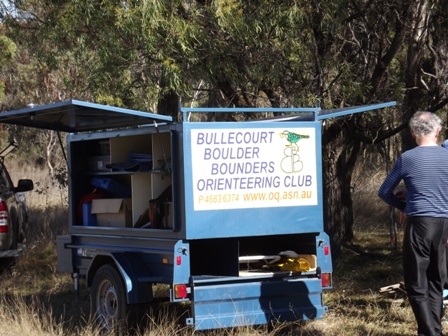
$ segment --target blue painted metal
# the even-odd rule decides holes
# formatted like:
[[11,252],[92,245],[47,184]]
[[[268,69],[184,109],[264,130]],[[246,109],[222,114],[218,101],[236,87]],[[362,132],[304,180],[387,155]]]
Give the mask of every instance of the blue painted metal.
[[232,283],[225,283],[225,280],[220,283],[195,286],[193,290],[194,299],[192,303],[192,308],[194,319],[190,321],[199,330],[265,324],[273,320],[281,322],[301,319],[306,320],[310,319],[321,318],[327,309],[322,303],[321,293],[322,291],[320,279],[306,279],[285,281],[281,279],[271,279],[271,281],[259,281]]
[[[268,235],[317,232],[323,230],[322,187],[322,167],[315,162],[321,162],[321,127],[319,122],[301,122],[237,123],[184,123],[184,165],[186,214],[186,239]],[[301,159],[314,166],[306,176],[299,172],[289,174],[279,173],[282,181],[278,182],[292,186],[282,189],[286,192],[301,192],[305,189],[298,185],[311,175],[313,191],[314,204],[302,206],[298,203],[283,207],[280,202],[260,202],[254,207],[254,202],[248,199],[264,191],[254,187],[238,195],[240,208],[227,207],[225,203],[221,202],[224,208],[218,210],[211,204],[212,209],[195,211],[195,207],[198,203],[197,186],[193,176],[195,169],[207,162],[193,159],[202,148],[193,147],[195,139],[191,138],[194,132],[221,132],[225,135],[229,132],[248,131],[248,126],[255,131],[273,131],[278,138],[280,133],[287,129],[291,130],[298,129],[309,134],[312,138],[303,140],[303,146],[309,146],[312,150],[307,152],[310,156]],[[266,197],[280,198],[283,194],[278,194],[274,188],[268,188]],[[228,195],[236,195],[234,188],[228,190]],[[269,159],[269,152],[263,158],[260,153],[260,159]],[[211,144],[208,148],[216,148],[219,144]],[[277,172],[281,169],[278,166],[279,162],[275,162]],[[277,147],[278,152],[282,151],[283,147]],[[217,191],[208,194],[216,194],[223,191]],[[250,175],[242,173],[243,178]],[[237,149],[239,145],[230,145]],[[248,163],[255,161],[251,158]],[[245,205],[243,198],[247,198]],[[271,174],[274,178],[278,175]],[[221,145],[224,149],[227,145]]]
[[[396,101],[364,105],[360,106],[346,107],[334,109],[322,110],[319,106],[314,108],[181,108],[183,119],[185,121],[189,120],[187,114],[192,113],[256,113],[267,112],[284,113],[289,116],[294,115],[299,115],[308,113],[312,113],[314,116],[313,120],[322,120],[330,118],[348,115],[358,113],[390,107],[396,105]],[[271,120],[276,118],[267,118]]]
[[178,241],[174,248],[173,267],[173,275],[172,284],[186,284],[190,282],[190,247],[188,242]]
[[320,111],[317,118],[320,120],[347,115],[380,109],[388,107],[395,106],[397,102],[388,102],[386,103],[382,103],[366,105],[361,106],[347,107],[336,109],[324,110]]
[[[70,235],[62,249],[72,249],[73,271],[90,277],[101,263],[113,261],[122,275],[129,303],[149,302],[152,298],[151,283],[159,283],[188,286],[188,298],[175,299],[171,292],[171,301],[191,301],[192,317],[186,320],[198,330],[261,324],[274,320],[284,321],[321,318],[327,309],[322,303],[322,286],[320,274],[333,272],[329,237],[323,229],[323,190],[321,142],[321,120],[393,106],[393,102],[329,110],[312,108],[180,108],[184,123],[173,123],[172,117],[73,100],[66,102],[1,113],[0,122],[77,133],[67,136],[72,185],[87,172],[78,165],[72,166],[78,159],[74,153],[84,154],[76,145],[85,141],[117,138],[170,132],[175,226],[174,230],[161,230],[105,227],[99,228],[70,225]],[[306,272],[271,271],[245,274],[239,261],[241,254],[277,253],[296,248],[298,253],[316,256],[316,267]],[[189,113],[212,113],[241,113],[274,112],[285,115],[246,122],[188,122]],[[71,200],[69,209],[73,219],[76,206]],[[75,199],[73,191],[69,189],[70,198]],[[61,260],[71,259],[66,253]],[[93,131],[115,129],[107,132]],[[162,127],[154,128],[160,122]]]
[[[183,135],[185,207],[185,226],[187,239],[272,235],[317,232],[323,231],[323,223],[321,135],[321,120],[328,118],[368,111],[395,105],[393,102],[352,107],[324,111],[319,108],[266,109],[262,108],[182,108],[184,118],[187,113],[234,112],[288,112],[286,119],[305,113],[315,115],[307,120],[277,122],[278,119],[269,119],[262,122],[246,122],[242,123],[228,122],[183,122]],[[230,172],[242,162],[251,168],[258,164],[270,168],[259,171],[258,180],[262,183],[256,183],[257,172],[240,170],[238,174]],[[296,143],[280,142],[283,132],[304,134]],[[306,201],[302,196],[293,201],[286,201],[284,196],[289,197],[290,193],[309,193],[314,200]],[[249,140],[250,134],[266,133],[271,137],[263,143]],[[282,165],[289,156],[303,165],[296,168],[296,161],[293,165],[292,171],[286,171]],[[238,156],[236,152],[246,154]],[[218,153],[215,158],[211,153]],[[248,140],[242,139],[246,134]],[[274,198],[277,202],[268,199]],[[208,198],[208,204],[204,205]]]
[[0,115],[0,122],[45,129],[67,132],[82,132],[117,128],[134,127],[156,121],[161,122],[172,122],[172,117],[168,116],[139,111],[116,107],[74,100],[68,101],[5,112]]
[[315,116],[320,110],[320,108],[181,108],[182,116],[184,121],[188,121],[188,114],[191,113],[264,113],[268,112],[273,113],[302,114],[307,113],[313,113]]
[[[328,236],[325,232],[320,232],[318,236],[316,238],[316,255],[318,262],[320,268],[322,273],[332,273],[333,271],[332,262],[332,258],[330,240]],[[324,249],[325,245],[329,249],[329,253],[325,256]]]

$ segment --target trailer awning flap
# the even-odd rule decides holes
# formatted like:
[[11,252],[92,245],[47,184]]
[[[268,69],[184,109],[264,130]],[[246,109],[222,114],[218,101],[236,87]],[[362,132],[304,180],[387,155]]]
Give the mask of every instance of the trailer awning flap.
[[318,114],[318,120],[322,120],[334,117],[342,116],[356,113],[368,111],[377,109],[381,109],[386,107],[395,106],[397,102],[393,101],[392,102],[364,105],[360,106],[346,107],[337,109],[321,110]]
[[151,123],[154,121],[160,122],[172,122],[172,117],[164,115],[157,114],[133,110],[86,102],[74,100],[63,102],[0,113],[0,123],[4,123],[31,127],[36,128],[53,130],[73,133],[91,131],[110,129],[133,127]]

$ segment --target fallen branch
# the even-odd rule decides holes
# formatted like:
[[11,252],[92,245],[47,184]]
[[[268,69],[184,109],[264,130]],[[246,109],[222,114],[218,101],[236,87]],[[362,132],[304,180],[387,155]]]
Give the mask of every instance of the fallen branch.
[[406,293],[405,286],[404,288],[404,283],[400,282],[400,283],[387,286],[383,287],[380,288],[379,292],[382,293],[386,293],[388,294],[400,292],[401,293]]

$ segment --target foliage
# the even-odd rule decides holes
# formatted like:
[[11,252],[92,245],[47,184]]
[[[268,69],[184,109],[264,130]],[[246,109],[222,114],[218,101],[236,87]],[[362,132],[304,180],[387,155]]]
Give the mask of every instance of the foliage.
[[[333,108],[394,100],[403,103],[403,107],[354,117],[326,121],[323,133],[327,220],[326,226],[336,246],[353,239],[353,215],[351,193],[353,168],[362,150],[381,150],[389,161],[398,150],[385,151],[384,141],[405,129],[410,114],[419,109],[442,110],[448,102],[446,45],[448,37],[444,30],[447,6],[444,2],[414,1],[387,1],[339,0],[330,2],[295,0],[276,2],[265,0],[254,1],[218,0],[121,1],[109,0],[89,2],[76,0],[8,0],[0,8],[5,36],[17,45],[16,58],[2,70],[9,75],[0,79],[6,89],[6,96],[1,101],[7,110],[22,107],[30,103],[42,104],[75,98],[176,116],[179,97],[186,104],[213,106],[319,106]],[[12,129],[23,139],[38,139],[35,132]],[[42,151],[48,164],[52,160],[42,141],[36,141],[38,150]],[[242,115],[212,115],[212,119],[241,120]]]
[[[7,37],[3,35],[0,35],[0,95],[0,99],[4,99],[6,87],[5,84],[5,80],[1,79],[5,77],[5,75],[2,68],[7,64],[11,62],[14,57],[17,48],[15,44],[12,40]],[[1,25],[0,27],[0,34],[1,34]],[[0,111],[4,109],[0,108]]]
[[3,64],[12,60],[16,51],[16,46],[8,37],[4,36],[0,36],[0,62]]

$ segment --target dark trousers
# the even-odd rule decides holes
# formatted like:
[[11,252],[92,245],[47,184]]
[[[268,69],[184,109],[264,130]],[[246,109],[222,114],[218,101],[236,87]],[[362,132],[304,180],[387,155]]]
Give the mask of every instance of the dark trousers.
[[410,303],[418,324],[418,336],[437,336],[441,335],[442,295],[447,273],[446,252],[446,243],[448,236],[448,218],[421,217],[409,217],[406,226],[403,245],[403,264],[404,282]]

